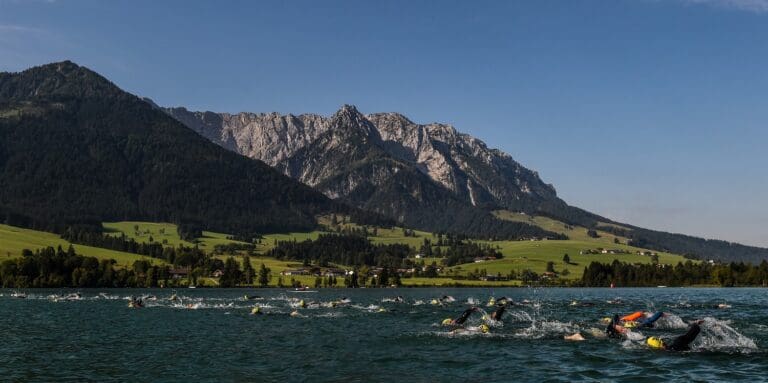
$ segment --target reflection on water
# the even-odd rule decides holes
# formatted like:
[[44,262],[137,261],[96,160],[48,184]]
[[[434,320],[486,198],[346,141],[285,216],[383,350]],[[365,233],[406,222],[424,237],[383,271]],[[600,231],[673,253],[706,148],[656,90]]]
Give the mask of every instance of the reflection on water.
[[[763,380],[768,372],[768,358],[765,351],[768,340],[768,300],[764,289],[434,289],[338,289],[298,293],[279,289],[114,290],[0,290],[0,321],[4,334],[0,355],[4,379],[23,381],[81,380],[154,381],[393,381],[460,381],[621,380],[631,381],[659,379],[702,380]],[[632,329],[624,340],[605,338],[601,318],[640,310],[668,312],[653,329]],[[676,353],[648,349],[644,341],[647,336],[669,338],[684,333],[693,319],[703,319],[702,332],[692,345],[692,352]],[[453,318],[472,305],[480,307],[460,331],[440,325],[445,318]],[[504,296],[512,300],[501,321],[486,319],[494,309],[487,301]],[[587,340],[580,342],[564,341],[563,336],[579,333]],[[141,298],[144,308],[128,308],[132,297]]]

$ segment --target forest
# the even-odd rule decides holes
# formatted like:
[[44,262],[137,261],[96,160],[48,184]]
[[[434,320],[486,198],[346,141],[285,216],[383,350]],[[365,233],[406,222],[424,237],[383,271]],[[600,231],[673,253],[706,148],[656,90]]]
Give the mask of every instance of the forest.
[[726,287],[747,286],[768,286],[768,262],[764,261],[757,265],[741,263],[713,264],[706,262],[695,263],[691,261],[680,263],[674,266],[658,264],[632,264],[615,261],[611,264],[595,262],[590,263],[585,269],[582,279],[583,285],[589,287],[606,287],[612,284],[622,287],[683,286],[701,285]]

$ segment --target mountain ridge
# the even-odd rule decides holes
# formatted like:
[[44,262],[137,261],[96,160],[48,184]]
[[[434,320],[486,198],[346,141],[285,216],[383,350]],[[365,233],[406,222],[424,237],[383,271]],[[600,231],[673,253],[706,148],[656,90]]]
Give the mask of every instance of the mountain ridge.
[[[392,112],[363,114],[350,105],[345,105],[336,113],[355,111],[377,130],[378,149],[386,153],[364,162],[360,154],[348,148],[349,153],[337,156],[327,156],[327,147],[311,146],[330,129],[331,118],[315,114],[283,115],[276,113],[251,113],[223,114],[219,124],[209,124],[207,128],[221,133],[213,136],[233,138],[225,142],[216,138],[212,140],[244,155],[261,159],[288,175],[320,190],[327,196],[351,203],[356,206],[378,212],[418,227],[439,219],[438,213],[430,217],[428,210],[446,208],[442,206],[417,206],[427,200],[416,198],[421,187],[429,187],[413,169],[452,194],[451,198],[464,209],[473,208],[484,211],[503,209],[548,217],[570,224],[612,232],[618,232],[636,245],[662,251],[670,251],[696,258],[710,258],[724,261],[737,260],[759,262],[768,258],[768,249],[651,230],[611,220],[568,204],[559,198],[553,185],[543,182],[537,172],[526,168],[502,150],[490,148],[481,140],[459,131],[449,124],[431,123],[418,125],[402,114]],[[181,121],[190,120],[201,113],[175,108],[163,108],[167,113]],[[312,167],[318,165],[305,161],[309,151],[329,162],[325,174]],[[338,173],[338,169],[348,169],[354,163],[358,172]],[[404,180],[405,175],[396,175],[404,168],[411,170],[409,180]],[[407,218],[411,211],[428,211],[413,219]],[[312,124],[311,130],[303,131],[309,119]],[[282,137],[278,140],[267,140],[262,137]],[[621,224],[624,229],[614,228],[611,224]],[[373,136],[368,124],[366,135]],[[362,125],[357,123],[344,128],[353,128]],[[379,178],[375,186],[368,181]],[[296,161],[296,156],[303,158],[304,162]],[[397,177],[400,186],[392,184]],[[435,190],[430,193],[442,194]]]

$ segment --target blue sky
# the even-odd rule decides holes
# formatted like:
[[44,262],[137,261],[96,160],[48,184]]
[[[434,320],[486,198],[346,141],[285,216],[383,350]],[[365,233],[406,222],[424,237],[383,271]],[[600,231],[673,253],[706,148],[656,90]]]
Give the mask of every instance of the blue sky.
[[768,0],[698,0],[428,1],[208,1],[42,1],[0,0],[0,71],[12,71],[67,58],[103,74],[127,91],[154,99],[158,104],[201,110],[331,114],[343,103],[355,104],[363,112],[398,111],[421,123],[446,122],[503,150],[556,186],[560,196],[570,203],[615,219],[655,229],[768,246],[768,125]]

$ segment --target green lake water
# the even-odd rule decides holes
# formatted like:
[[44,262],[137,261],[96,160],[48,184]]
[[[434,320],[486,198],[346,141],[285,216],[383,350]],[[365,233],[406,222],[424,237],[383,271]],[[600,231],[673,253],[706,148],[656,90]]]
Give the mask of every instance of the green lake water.
[[[0,325],[3,335],[0,350],[0,381],[238,382],[242,381],[387,382],[635,381],[767,381],[768,373],[768,289],[705,289],[677,288],[629,289],[458,289],[438,288],[430,289],[331,289],[299,293],[281,289],[183,289],[176,292],[180,300],[171,301],[171,289],[139,290],[0,290]],[[624,341],[600,337],[600,319],[613,314],[624,314],[639,310],[668,312],[655,329],[636,331]],[[454,333],[439,324],[444,318],[455,317],[473,304],[492,312],[486,303],[490,297],[510,297],[513,302],[500,323],[493,323],[489,334],[471,330],[482,322],[481,314],[471,317],[467,324],[470,331]],[[646,336],[672,337],[685,332],[690,320],[704,319],[703,329],[689,353],[650,350],[643,341]],[[129,297],[146,295],[145,308],[133,309],[127,306]],[[587,341],[567,342],[562,336],[580,331]],[[79,291],[83,298],[67,300],[61,297]],[[438,305],[431,300],[445,296],[453,297]],[[261,315],[250,315],[254,306],[260,307]],[[260,299],[244,300],[245,295],[259,295]],[[15,292],[26,294],[26,298],[13,297]],[[404,302],[393,301],[400,295]]]

